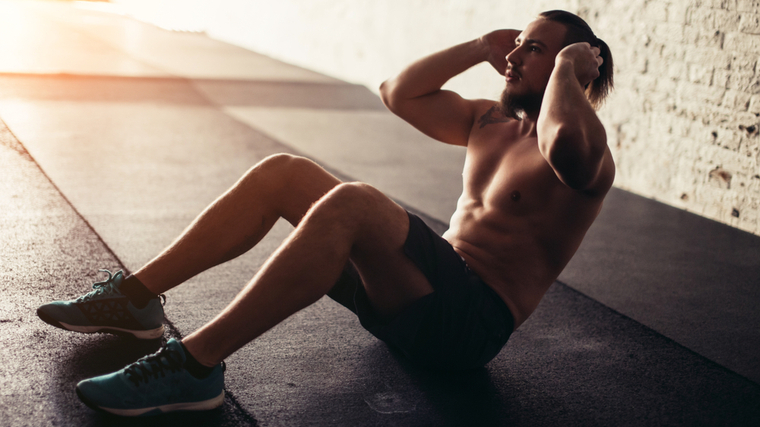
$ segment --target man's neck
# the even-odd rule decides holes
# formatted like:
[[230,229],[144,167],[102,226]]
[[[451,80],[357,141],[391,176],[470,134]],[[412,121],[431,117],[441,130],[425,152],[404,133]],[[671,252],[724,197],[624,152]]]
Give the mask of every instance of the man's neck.
[[537,136],[537,130],[538,110],[534,113],[525,111],[527,112],[524,112],[520,121],[519,122],[519,134],[526,136]]

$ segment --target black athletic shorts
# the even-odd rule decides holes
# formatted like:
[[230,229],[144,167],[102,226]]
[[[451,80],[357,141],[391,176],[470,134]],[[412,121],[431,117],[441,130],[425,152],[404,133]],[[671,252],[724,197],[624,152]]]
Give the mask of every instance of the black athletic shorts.
[[481,367],[495,357],[506,343],[514,328],[514,319],[509,309],[500,297],[472,271],[448,242],[433,231],[416,215],[409,213],[410,228],[404,248],[406,254],[424,274],[435,291],[417,300],[391,321],[383,323],[372,309],[358,273],[350,261],[328,296],[357,314],[361,324],[372,334],[397,349],[411,360],[424,366],[448,370],[468,369]]

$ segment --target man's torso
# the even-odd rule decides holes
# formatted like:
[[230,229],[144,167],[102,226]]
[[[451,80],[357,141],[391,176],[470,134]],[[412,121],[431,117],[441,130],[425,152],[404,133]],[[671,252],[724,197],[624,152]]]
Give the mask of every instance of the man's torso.
[[466,160],[463,173],[464,188],[448,231],[443,235],[468,263],[503,299],[515,316],[515,325],[519,326],[534,310],[542,297],[578,248],[587,230],[598,214],[604,197],[614,176],[614,166],[608,151],[601,174],[602,179],[589,190],[581,191],[571,189],[560,181],[539,150],[536,137],[520,133],[520,122],[505,118],[487,102],[478,102],[478,109],[468,143]]

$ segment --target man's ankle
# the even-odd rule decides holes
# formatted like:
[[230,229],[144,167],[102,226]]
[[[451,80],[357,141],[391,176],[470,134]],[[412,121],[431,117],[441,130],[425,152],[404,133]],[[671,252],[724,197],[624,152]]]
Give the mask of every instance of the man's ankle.
[[144,308],[152,299],[157,298],[157,295],[152,292],[135,276],[131,274],[123,280],[118,290],[131,301],[134,306],[140,309]]
[[195,378],[202,379],[208,377],[214,369],[214,366],[210,367],[202,364],[192,355],[182,341],[179,342],[185,354],[186,359],[184,364],[184,368]]

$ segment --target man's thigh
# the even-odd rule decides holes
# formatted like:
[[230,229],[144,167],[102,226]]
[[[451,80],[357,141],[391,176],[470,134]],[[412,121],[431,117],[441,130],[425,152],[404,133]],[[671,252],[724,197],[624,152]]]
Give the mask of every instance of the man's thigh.
[[363,225],[351,253],[351,260],[359,273],[369,301],[378,316],[383,320],[390,320],[412,303],[422,297],[433,292],[433,288],[426,277],[405,253],[404,248],[410,225],[408,213],[400,206],[372,187],[366,186],[370,201],[363,213]]

